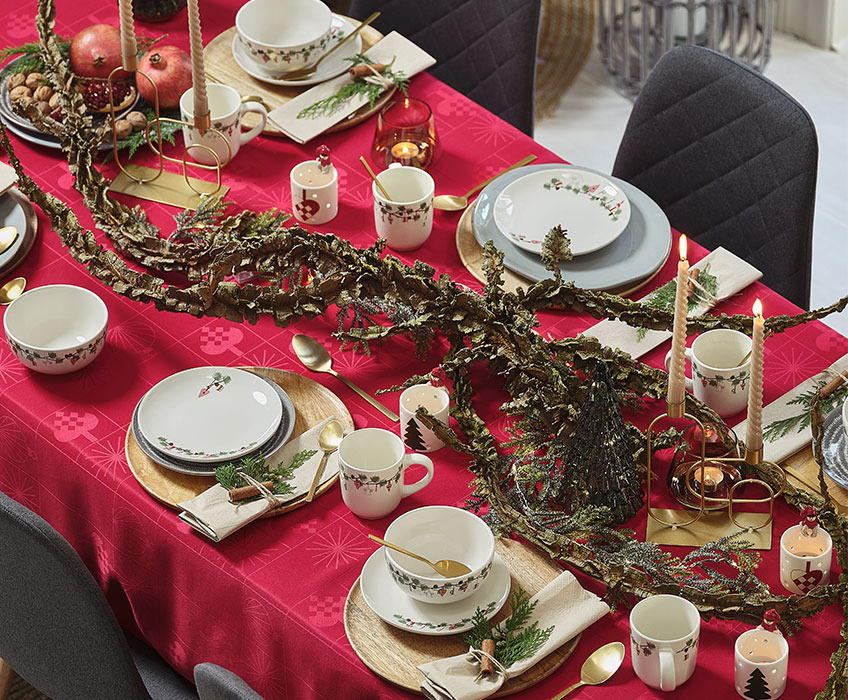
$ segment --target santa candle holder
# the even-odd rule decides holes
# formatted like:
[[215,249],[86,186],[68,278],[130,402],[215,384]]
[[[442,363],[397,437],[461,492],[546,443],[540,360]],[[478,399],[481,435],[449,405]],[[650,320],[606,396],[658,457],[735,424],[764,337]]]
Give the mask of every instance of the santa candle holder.
[[734,683],[736,691],[741,697],[753,700],[767,699],[774,700],[782,695],[786,686],[789,648],[786,640],[777,627],[780,617],[774,609],[766,611],[760,626],[742,633],[736,640],[734,658]]
[[787,529],[780,538],[780,575],[782,586],[792,593],[804,595],[816,588],[829,584],[832,554],[832,539],[828,532],[819,526],[815,508],[807,506],[801,511],[802,519],[800,523]]

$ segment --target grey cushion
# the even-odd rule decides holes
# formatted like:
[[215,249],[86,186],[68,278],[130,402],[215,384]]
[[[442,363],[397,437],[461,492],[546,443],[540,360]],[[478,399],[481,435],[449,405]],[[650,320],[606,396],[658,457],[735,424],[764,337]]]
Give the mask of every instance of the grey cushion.
[[384,33],[396,30],[435,57],[438,63],[429,71],[436,77],[529,135],[533,134],[535,73],[541,4],[541,0],[427,0],[420,2],[405,0],[351,0],[350,16],[363,19],[377,9],[383,13],[372,25]]
[[233,673],[219,666],[209,663],[203,663],[195,666],[194,677],[201,700],[263,700],[261,696],[251,689],[250,686]]
[[617,154],[612,174],[628,181],[651,196],[664,209],[672,226],[710,249],[723,246],[762,270],[764,283],[805,309],[809,304],[813,217],[818,149],[815,128],[807,112],[785,91],[747,66],[720,53],[701,47],[686,45],[671,49],[655,66],[636,101]]

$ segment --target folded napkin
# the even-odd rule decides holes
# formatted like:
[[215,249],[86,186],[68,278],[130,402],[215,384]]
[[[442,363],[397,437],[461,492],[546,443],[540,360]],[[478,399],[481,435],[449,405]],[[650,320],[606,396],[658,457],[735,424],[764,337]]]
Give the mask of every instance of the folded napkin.
[[14,169],[9,165],[4,162],[0,161],[0,194],[2,194],[16,183],[17,179],[17,175]]
[[[709,263],[709,273],[716,277],[717,287],[715,296],[718,301],[724,300],[743,289],[761,277],[762,273],[751,265],[724,248],[719,247],[691,267],[703,270]],[[585,330],[583,335],[594,337],[603,345],[621,350],[637,358],[651,350],[672,336],[671,331],[647,329],[642,339],[639,335],[639,329],[616,319],[606,319]],[[690,311],[689,316],[701,315],[711,308],[714,304],[711,300],[707,300]],[[652,294],[648,294],[639,300],[644,301]]]
[[[592,593],[584,590],[569,571],[565,571],[530,599],[538,602],[528,622],[528,626],[537,620],[541,629],[555,626],[547,642],[532,656],[514,664],[506,670],[510,677],[520,675],[569,640],[609,612],[609,606]],[[470,653],[434,661],[417,667],[424,677],[421,683],[421,691],[432,700],[475,700],[487,697],[496,692],[505,681],[502,673],[495,673],[477,680],[480,665],[476,655]]]
[[[355,96],[340,110],[329,116],[297,118],[299,112],[322,99],[332,96],[353,79],[346,72],[340,76],[319,84],[269,113],[268,119],[297,143],[304,143],[317,136],[344,119],[368,102],[367,97]],[[402,72],[407,79],[436,63],[435,59],[403,36],[393,31],[367,51],[365,55],[376,63],[388,64],[394,59],[392,70],[396,72]]]
[[[275,465],[281,462],[285,467],[299,451],[311,449],[317,451],[314,455],[294,471],[294,478],[289,482],[294,492],[284,495],[276,495],[270,500],[264,497],[236,504],[231,503],[228,499],[228,491],[218,483],[193,499],[179,504],[184,510],[179,514],[179,518],[204,535],[217,542],[222,540],[237,530],[263,515],[274,507],[284,504],[308,492],[310,486],[323,454],[318,445],[318,436],[321,430],[333,417],[330,417],[287,443],[272,455],[266,458],[266,462]],[[321,484],[331,479],[338,471],[338,457],[335,451],[328,459]]]
[[[771,423],[808,412],[803,404],[789,405],[792,399],[808,392],[816,387],[828,382],[842,372],[848,371],[848,353],[836,361],[828,368],[811,377],[763,408],[762,425],[765,431]],[[811,443],[812,433],[809,425],[802,430],[796,428],[787,434],[772,441],[764,438],[763,451],[764,459],[776,463],[780,462]],[[744,437],[747,425],[747,418],[732,428],[740,438]]]

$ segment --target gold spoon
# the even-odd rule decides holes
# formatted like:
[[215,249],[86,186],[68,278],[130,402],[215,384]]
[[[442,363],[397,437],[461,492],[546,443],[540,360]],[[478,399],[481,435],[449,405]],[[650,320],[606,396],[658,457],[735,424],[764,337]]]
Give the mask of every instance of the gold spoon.
[[421,556],[408,551],[396,545],[369,534],[369,538],[372,540],[427,564],[444,577],[449,578],[466,575],[471,573],[471,569],[460,562],[452,560],[439,560],[434,563]]
[[393,201],[383,185],[380,182],[374,172],[370,166],[367,162],[364,156],[360,156],[360,160],[363,165],[376,185],[383,195],[389,202]]
[[452,195],[439,195],[434,198],[434,208],[443,211],[458,211],[467,208],[469,197],[505,173],[528,164],[536,159],[537,155],[529,155],[505,169],[499,172],[470,190],[464,196]]
[[16,277],[4,284],[0,289],[0,305],[8,305],[22,294],[26,286],[26,279],[23,277]]
[[313,500],[317,486],[320,482],[328,460],[329,456],[336,451],[343,437],[343,426],[336,420],[331,420],[321,430],[318,437],[318,442],[319,446],[324,453],[318,467],[305,500],[310,503]]
[[332,360],[326,348],[313,338],[303,334],[297,334],[292,337],[291,345],[297,357],[306,368],[316,372],[326,372],[336,377],[352,390],[393,421],[399,421],[398,415],[393,412],[337,372],[332,369]]
[[314,63],[309,66],[296,70],[285,73],[280,77],[287,81],[294,81],[307,79],[315,73],[322,62],[359,33],[363,29],[372,23],[381,13],[377,10],[365,20],[332,48],[324,54]]
[[7,250],[18,237],[18,230],[13,226],[7,226],[0,228],[0,254]]
[[581,680],[555,696],[550,700],[560,700],[576,689],[584,685],[598,685],[605,682],[614,675],[619,668],[625,656],[625,646],[620,642],[611,642],[594,651],[586,660],[581,667]]

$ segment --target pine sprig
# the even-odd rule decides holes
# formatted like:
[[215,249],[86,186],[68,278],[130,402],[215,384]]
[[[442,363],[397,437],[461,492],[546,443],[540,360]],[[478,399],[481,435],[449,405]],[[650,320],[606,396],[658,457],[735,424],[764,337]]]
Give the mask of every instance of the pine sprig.
[[[146,133],[147,127],[138,131],[135,131],[125,138],[118,141],[117,146],[119,150],[128,149],[127,157],[131,158],[138,149],[146,144]],[[180,124],[164,121],[159,124],[162,141],[173,145],[175,142],[175,134],[179,132],[182,128]],[[148,108],[146,114],[148,120],[148,124],[155,119],[155,113],[152,108]],[[103,161],[105,163],[113,157],[113,153],[110,149],[105,155]],[[151,128],[150,132],[151,140],[154,141],[157,139],[157,133],[155,128]],[[164,114],[160,116],[168,116],[170,115]],[[176,114],[173,115],[176,119]]]
[[[711,264],[707,263],[700,271],[697,280],[699,286],[694,286],[688,300],[687,313],[691,313],[695,308],[709,300],[708,294],[714,297],[717,291],[717,278],[708,272]],[[667,311],[673,311],[676,293],[676,278],[671,280],[655,290],[641,302],[654,308]],[[637,330],[637,340],[641,341],[647,334],[647,329],[640,326]]]
[[[802,405],[802,410],[799,414],[771,422],[763,428],[763,438],[769,442],[773,442],[792,433],[803,431],[811,425],[811,416],[810,409],[814,398],[819,390],[826,384],[828,380],[824,379],[818,382],[812,388],[788,401],[786,405]],[[823,415],[827,415],[831,411],[848,396],[848,385],[844,385],[827,397],[820,399],[819,403]]]
[[481,649],[484,640],[491,639],[495,641],[495,649],[494,656],[507,670],[516,663],[532,656],[549,638],[555,626],[540,630],[538,620],[528,626],[527,623],[538,601],[531,601],[529,595],[519,587],[512,594],[510,602],[512,615],[498,625],[493,627],[480,608],[477,608],[472,618],[474,627],[463,637],[463,641],[475,649]]
[[271,491],[277,495],[286,495],[294,492],[289,482],[294,478],[294,471],[316,454],[317,450],[304,450],[295,454],[287,467],[280,463],[275,467],[266,466],[264,456],[260,453],[246,456],[235,462],[229,462],[215,469],[215,477],[219,484],[228,491],[245,486],[245,481],[239,474],[243,473],[260,482],[271,481],[273,485]]

